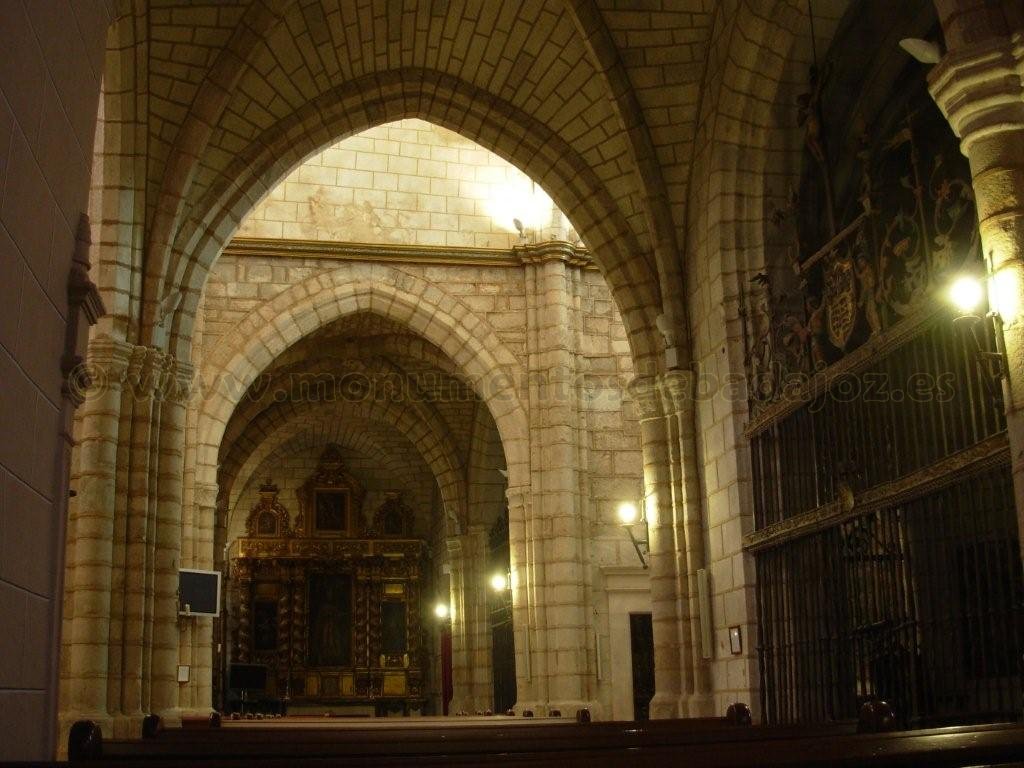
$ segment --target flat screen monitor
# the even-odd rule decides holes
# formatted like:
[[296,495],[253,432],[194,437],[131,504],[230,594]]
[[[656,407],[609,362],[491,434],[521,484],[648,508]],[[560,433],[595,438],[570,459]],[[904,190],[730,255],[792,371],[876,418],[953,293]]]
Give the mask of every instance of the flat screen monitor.
[[266,665],[231,663],[229,674],[229,682],[230,688],[236,690],[257,691],[266,689],[267,673]]
[[218,617],[220,612],[220,599],[221,573],[217,571],[212,571],[189,569],[180,569],[179,574],[179,615],[206,616]]

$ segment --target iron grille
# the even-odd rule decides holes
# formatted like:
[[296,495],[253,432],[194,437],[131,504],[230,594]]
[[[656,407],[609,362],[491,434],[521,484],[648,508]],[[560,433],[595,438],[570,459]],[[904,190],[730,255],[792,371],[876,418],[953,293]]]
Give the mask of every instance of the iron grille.
[[906,726],[1017,719],[1021,713],[1024,594],[1011,475],[1002,464],[951,487],[923,495],[910,502],[883,508],[757,554],[762,711],[770,723],[815,722],[855,718],[862,702],[875,697],[890,701]]
[[[950,317],[941,312],[932,324],[897,350],[859,371],[839,378],[824,394],[755,435],[751,442],[756,526],[758,530],[836,500],[843,483],[854,493],[907,475],[1006,430],[1001,391],[996,380],[976,364],[962,334],[954,328]],[[990,328],[983,341],[994,349]]]

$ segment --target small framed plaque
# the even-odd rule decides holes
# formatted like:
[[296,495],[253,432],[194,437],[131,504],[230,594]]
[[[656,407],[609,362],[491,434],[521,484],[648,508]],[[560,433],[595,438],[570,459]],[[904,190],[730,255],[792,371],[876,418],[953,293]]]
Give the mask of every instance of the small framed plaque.
[[741,626],[735,626],[729,627],[729,634],[730,650],[733,655],[738,655],[742,653],[742,635]]

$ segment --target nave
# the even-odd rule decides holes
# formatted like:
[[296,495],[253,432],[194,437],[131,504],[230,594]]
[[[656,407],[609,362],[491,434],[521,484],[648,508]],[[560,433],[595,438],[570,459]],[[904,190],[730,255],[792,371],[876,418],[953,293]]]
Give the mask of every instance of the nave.
[[1024,701],[1024,2],[999,0],[8,0],[0,15],[0,233],[0,760],[244,761],[686,762],[721,764],[999,764],[1015,754]]

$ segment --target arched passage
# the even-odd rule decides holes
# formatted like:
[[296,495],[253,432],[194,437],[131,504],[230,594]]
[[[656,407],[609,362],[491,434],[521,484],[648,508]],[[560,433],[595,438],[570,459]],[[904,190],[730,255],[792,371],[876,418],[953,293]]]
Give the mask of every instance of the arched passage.
[[231,334],[231,338],[247,339],[241,350],[224,341],[213,353],[202,373],[203,386],[208,387],[199,410],[197,483],[216,483],[216,460],[225,428],[241,396],[263,370],[301,336],[345,316],[363,312],[376,313],[406,325],[448,354],[460,367],[490,410],[501,434],[511,481],[528,486],[527,420],[517,388],[522,372],[521,363],[465,305],[422,279],[389,267],[375,267],[373,283],[356,279],[345,267],[335,271],[328,286],[319,277],[298,285],[253,311]]
[[645,260],[629,257],[643,252],[609,194],[586,162],[544,125],[529,118],[497,98],[451,76],[423,70],[402,70],[351,81],[305,105],[249,145],[209,186],[180,227],[173,243],[171,264],[166,281],[154,262],[147,277],[147,291],[160,293],[162,306],[179,308],[171,314],[155,315],[157,304],[151,304],[153,338],[158,341],[157,324],[170,336],[169,347],[185,352],[207,272],[244,216],[288,171],[331,139],[347,136],[374,125],[407,117],[420,117],[465,135],[516,165],[538,182],[563,210],[572,211],[572,220],[606,276],[625,324],[636,364],[658,366],[655,356],[661,345],[654,330],[658,305],[656,272]]
[[257,449],[266,444],[279,442],[281,431],[287,432],[294,422],[314,417],[321,418],[353,419],[391,426],[408,439],[431,470],[438,485],[447,509],[456,522],[464,518],[466,498],[465,479],[458,456],[446,442],[444,433],[439,434],[420,418],[416,411],[401,403],[370,401],[357,402],[284,404],[267,409],[246,426],[244,439],[238,441],[226,455],[220,476],[229,483],[236,478],[241,467]]
[[[387,475],[399,479],[403,485],[412,486],[420,474],[434,482],[429,469],[413,445],[405,441],[404,450],[396,450],[395,440],[385,441],[390,435],[377,423],[350,418],[340,422],[318,417],[316,421],[292,423],[269,436],[263,444],[244,459],[231,480],[226,479],[221,483],[228,495],[228,515],[239,515],[247,510],[238,508],[240,496],[249,485],[270,472],[280,461],[297,452],[321,448],[330,444],[336,444],[347,450],[370,457]],[[230,518],[227,522],[228,534],[230,538],[231,523]]]

